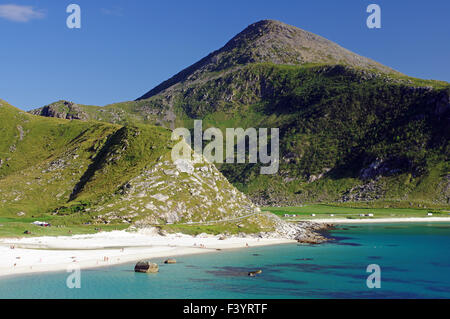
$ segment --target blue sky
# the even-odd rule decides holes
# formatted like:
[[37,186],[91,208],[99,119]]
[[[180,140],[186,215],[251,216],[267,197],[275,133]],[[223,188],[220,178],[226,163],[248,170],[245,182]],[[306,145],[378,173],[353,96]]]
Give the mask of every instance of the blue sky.
[[[0,0],[0,97],[18,107],[27,110],[45,105],[60,99],[64,99],[83,104],[100,105],[135,99],[161,82],[220,47],[249,24],[264,19],[276,19],[323,36],[357,53],[371,58],[411,76],[450,81],[450,24],[448,16],[450,9],[450,0],[414,0],[347,0],[343,1],[329,0],[271,0],[229,0],[225,1],[203,0],[180,1],[126,0]],[[372,3],[380,4],[382,11],[382,29],[368,29],[366,25],[366,7]],[[66,7],[72,3],[80,5],[82,12],[82,28],[78,30],[68,29],[66,25]]]

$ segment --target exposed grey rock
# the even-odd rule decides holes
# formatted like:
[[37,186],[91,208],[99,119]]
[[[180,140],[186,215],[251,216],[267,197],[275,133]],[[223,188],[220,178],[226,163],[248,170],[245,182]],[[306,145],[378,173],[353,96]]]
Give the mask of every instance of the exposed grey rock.
[[135,272],[148,273],[156,273],[160,270],[159,269],[158,265],[149,261],[143,260],[136,263],[134,270]]
[[181,172],[185,172],[186,173],[191,174],[194,172],[194,168],[191,161],[190,161],[183,159],[178,159],[174,161],[174,163],[179,171]]
[[52,117],[64,119],[70,119],[85,120],[83,121],[89,120],[88,114],[81,109],[78,105],[72,102],[66,101],[59,101],[54,103],[35,110],[30,111],[31,114],[48,117]]

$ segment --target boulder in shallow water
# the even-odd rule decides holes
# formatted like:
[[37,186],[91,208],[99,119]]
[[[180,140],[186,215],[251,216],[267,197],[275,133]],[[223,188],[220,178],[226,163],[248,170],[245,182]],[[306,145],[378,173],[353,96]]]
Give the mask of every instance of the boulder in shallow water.
[[176,264],[176,260],[174,259],[168,259],[163,262],[166,264]]
[[158,265],[149,261],[144,260],[137,262],[137,263],[134,268],[135,272],[148,273],[156,273],[160,270],[159,269]]
[[248,273],[248,276],[253,277],[254,277],[258,274],[261,274],[262,272],[262,270],[256,270],[258,271],[253,271]]

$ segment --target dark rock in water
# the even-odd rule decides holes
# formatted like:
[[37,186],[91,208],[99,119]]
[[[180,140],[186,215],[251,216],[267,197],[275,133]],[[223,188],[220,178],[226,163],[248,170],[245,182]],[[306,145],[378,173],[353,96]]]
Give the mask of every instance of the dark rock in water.
[[175,259],[168,259],[163,262],[166,264],[176,264],[177,263]]
[[157,273],[159,270],[159,268],[157,264],[147,261],[143,260],[137,263],[134,268],[135,272],[148,273]]
[[316,245],[314,244],[319,244],[322,242],[319,242],[314,239],[306,239],[300,240],[301,239],[297,240],[298,243],[305,244]]
[[254,277],[258,274],[261,274],[262,272],[262,270],[256,270],[258,271],[253,271],[248,273],[248,276],[253,277]]

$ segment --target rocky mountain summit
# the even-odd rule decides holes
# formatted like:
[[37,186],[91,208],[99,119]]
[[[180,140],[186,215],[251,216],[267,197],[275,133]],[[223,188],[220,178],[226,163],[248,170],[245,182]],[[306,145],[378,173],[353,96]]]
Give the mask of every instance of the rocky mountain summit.
[[395,71],[376,62],[345,49],[335,43],[317,35],[293,26],[274,20],[262,20],[249,26],[229,41],[225,46],[202,59],[151,90],[137,100],[146,99],[160,93],[178,83],[199,81],[204,80],[204,76],[214,72],[219,72],[231,68],[239,67],[253,63],[270,63],[284,65],[300,65],[309,63],[342,64],[356,67],[373,69],[388,73],[395,73]]

